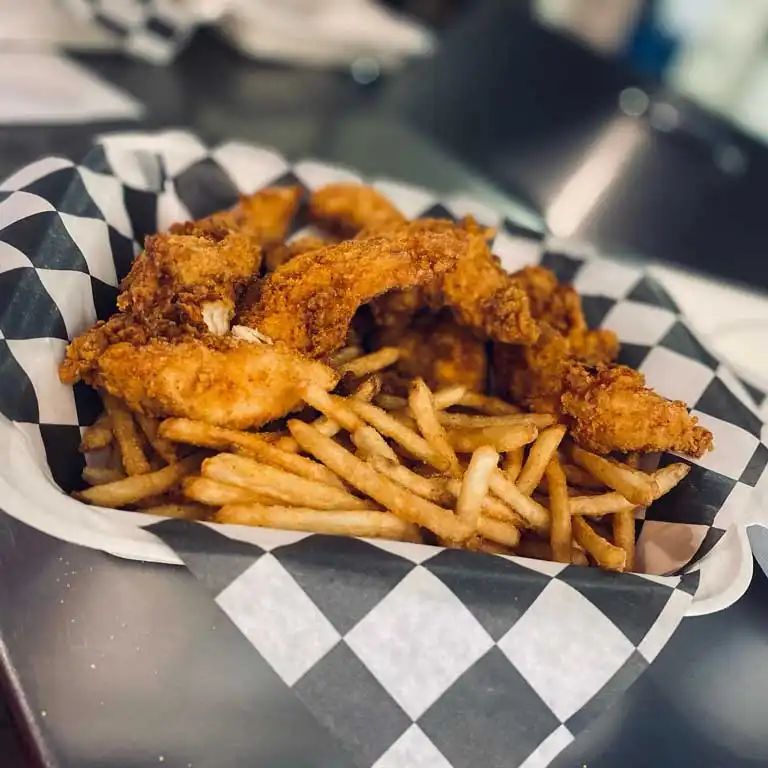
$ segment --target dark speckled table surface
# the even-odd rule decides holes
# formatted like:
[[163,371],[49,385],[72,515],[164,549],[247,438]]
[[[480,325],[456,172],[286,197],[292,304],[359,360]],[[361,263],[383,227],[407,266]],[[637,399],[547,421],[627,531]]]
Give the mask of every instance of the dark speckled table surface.
[[[0,659],[6,700],[30,764],[62,768],[143,768],[154,765],[208,768],[343,766],[344,758],[302,708],[287,700],[275,708],[272,691],[250,647],[183,568],[129,562],[54,540],[0,513]],[[238,137],[273,145],[290,156],[311,154],[450,192],[472,193],[504,208],[517,204],[476,171],[411,128],[394,112],[382,108],[376,85],[363,90],[344,75],[292,71],[245,62],[204,36],[178,64],[159,70],[111,56],[83,57],[88,66],[140,98],[148,107],[144,127],[189,126],[209,140]],[[555,761],[556,768],[669,766],[723,767],[768,765],[768,580],[758,567],[749,590],[739,603],[719,614],[686,620],[651,668],[610,711],[594,723]],[[80,155],[98,131],[135,125],[0,128],[0,176],[43,154]],[[22,765],[21,748],[0,705],[0,766]],[[266,699],[275,718],[262,718]]]

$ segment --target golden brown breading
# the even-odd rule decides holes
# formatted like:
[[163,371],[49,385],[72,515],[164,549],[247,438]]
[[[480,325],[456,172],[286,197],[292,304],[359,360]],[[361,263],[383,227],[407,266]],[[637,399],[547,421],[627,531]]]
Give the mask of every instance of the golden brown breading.
[[200,220],[175,224],[170,229],[171,234],[180,234],[210,236],[219,239],[225,232],[235,232],[249,239],[254,246],[266,247],[278,244],[284,240],[301,201],[301,188],[297,186],[291,187],[268,187],[254,194],[241,196],[239,202],[231,209],[214,213]]
[[382,194],[370,186],[346,182],[341,182],[327,185],[314,191],[310,196],[309,213],[311,219],[332,232],[344,237],[353,236],[363,229],[378,230],[392,225],[405,223],[406,219],[394,205]]
[[420,376],[432,390],[451,385],[462,385],[473,391],[484,392],[487,374],[486,344],[467,328],[459,325],[447,311],[435,316],[423,316],[416,318],[411,326],[402,332],[398,329],[383,329],[377,336],[378,346],[398,346],[402,354],[393,368],[406,381]]
[[239,322],[314,358],[325,358],[344,345],[348,329],[358,307],[386,291],[426,284],[451,267],[467,248],[467,237],[459,229],[442,232],[426,231],[347,241],[296,257],[265,278],[257,302],[243,311]]
[[624,366],[605,366],[591,367],[581,364],[573,364],[567,374],[564,393],[562,397],[562,411],[570,424],[572,436],[579,444],[592,451],[603,454],[615,451],[626,452],[654,452],[677,451],[699,458],[712,447],[713,434],[704,427],[698,426],[696,417],[691,416],[684,402],[667,400],[652,390],[645,387],[645,377],[640,373]]
[[278,245],[268,250],[265,257],[265,266],[267,272],[272,272],[295,257],[304,253],[312,252],[328,245],[329,241],[317,235],[303,235],[288,243]]
[[111,345],[123,342],[134,345],[144,345],[152,338],[175,338],[194,332],[190,329],[181,327],[169,321],[160,320],[149,325],[140,323],[129,314],[117,313],[106,321],[100,321],[72,341],[67,348],[65,358],[59,368],[59,377],[64,384],[73,384],[82,379],[88,383],[92,383],[92,372],[100,357]]
[[221,240],[215,241],[210,238],[192,235],[156,235],[146,238],[144,251],[136,258],[131,270],[122,283],[122,291],[117,302],[120,311],[132,314],[142,322],[147,323],[162,319],[217,333],[226,333],[233,316],[237,295],[260,263],[260,251],[240,235],[228,233]]
[[529,266],[512,274],[511,278],[528,294],[532,314],[536,320],[547,323],[551,328],[564,334],[574,331],[582,331],[588,328],[582,311],[581,298],[572,286],[560,284],[556,276],[551,270],[538,266]]
[[93,383],[125,401],[131,410],[157,417],[175,416],[201,420],[211,424],[238,429],[256,427],[285,415],[301,403],[300,388],[308,383],[314,383],[329,391],[336,385],[338,375],[326,365],[302,356],[282,345],[259,344],[230,337],[207,336],[203,338],[186,338],[171,342],[155,338],[138,347],[126,342],[112,345],[98,358],[93,376]]
[[375,320],[379,325],[404,328],[409,324],[411,316],[419,309],[425,306],[436,311],[448,306],[460,324],[471,327],[488,338],[509,343],[533,343],[539,336],[538,326],[532,317],[526,292],[500,265],[499,261],[491,252],[487,242],[489,231],[469,218],[458,224],[441,220],[421,220],[388,231],[429,232],[462,231],[468,244],[453,269],[449,270],[422,290],[388,295],[372,303]]

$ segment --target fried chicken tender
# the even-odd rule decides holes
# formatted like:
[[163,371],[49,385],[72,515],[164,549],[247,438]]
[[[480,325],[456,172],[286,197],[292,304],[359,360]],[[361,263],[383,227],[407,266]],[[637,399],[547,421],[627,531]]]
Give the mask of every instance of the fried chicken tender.
[[488,246],[489,230],[479,225],[470,217],[458,224],[442,220],[418,220],[393,231],[463,231],[467,246],[454,266],[422,290],[384,296],[372,304],[374,316],[379,325],[403,328],[408,325],[413,314],[424,306],[436,311],[446,307],[450,309],[460,324],[473,328],[487,338],[508,343],[532,344],[538,338],[539,328],[531,313],[527,292],[502,267]]
[[363,229],[373,231],[388,227],[394,224],[404,224],[407,220],[394,205],[382,194],[370,186],[354,183],[341,182],[324,186],[311,194],[309,202],[309,215],[311,219],[339,236],[346,237],[354,236]]
[[181,417],[202,420],[210,424],[237,429],[256,427],[285,415],[301,403],[300,389],[311,382],[329,391],[337,384],[338,374],[323,363],[309,359],[284,346],[254,343],[230,336],[224,337],[210,335],[202,338],[185,338],[173,341],[152,339],[138,346],[123,341],[109,346],[96,363],[92,378],[93,384],[124,400],[131,410],[154,417]]
[[265,259],[266,272],[273,272],[296,256],[318,250],[328,245],[329,241],[317,235],[304,235],[295,239],[288,243],[282,244],[270,249],[266,254]]
[[301,188],[297,186],[289,187],[268,187],[254,194],[241,196],[238,203],[231,209],[214,213],[200,220],[175,224],[169,229],[172,234],[211,236],[218,239],[228,232],[233,232],[241,235],[249,240],[253,246],[266,247],[276,245],[284,240],[301,201]]
[[397,329],[383,329],[377,336],[378,346],[397,346],[400,350],[400,357],[394,367],[396,373],[405,381],[421,376],[432,390],[451,385],[462,385],[473,391],[484,392],[488,368],[484,342],[469,329],[458,324],[449,312],[441,312],[438,316],[428,315],[416,318],[409,328],[402,332]]
[[261,254],[246,238],[234,233],[227,233],[218,241],[210,236],[184,235],[156,235],[146,238],[144,251],[138,256],[122,284],[122,291],[117,302],[119,310],[131,314],[146,324],[161,319],[220,334],[227,333],[234,312],[237,295],[259,265]]
[[529,298],[531,313],[536,320],[547,323],[551,328],[566,335],[573,331],[587,331],[587,325],[582,309],[581,298],[572,286],[559,283],[555,274],[551,270],[532,264],[511,275],[512,280],[525,291]]
[[667,400],[645,386],[645,377],[640,373],[624,366],[599,366],[594,368],[581,364],[572,364],[567,374],[564,393],[561,400],[562,412],[570,423],[572,436],[582,446],[597,453],[622,452],[654,452],[677,451],[699,458],[712,448],[713,436],[709,430],[697,425],[697,417],[691,416],[685,403]]
[[313,358],[325,358],[344,345],[348,329],[358,307],[384,292],[428,283],[453,266],[467,247],[467,237],[459,230],[440,232],[422,231],[347,241],[296,257],[265,278],[257,302],[241,312],[239,323],[257,330],[269,337]]

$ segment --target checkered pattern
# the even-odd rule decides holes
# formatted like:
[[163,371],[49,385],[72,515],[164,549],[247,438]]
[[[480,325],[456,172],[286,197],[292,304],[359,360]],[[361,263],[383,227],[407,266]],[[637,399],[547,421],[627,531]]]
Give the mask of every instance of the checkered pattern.
[[175,0],[121,0],[117,3],[110,0],[59,0],[63,7],[77,16],[100,26],[119,40],[123,49],[128,53],[156,64],[164,64],[172,60],[182,49],[198,24],[196,15],[190,11],[186,5]]
[[[174,547],[285,683],[344,744],[360,766],[545,765],[591,717],[601,710],[647,666],[670,636],[688,606],[697,578],[605,574],[595,570],[385,542],[374,543],[254,529],[233,530],[171,521],[150,528]],[[0,185],[0,382],[0,441],[21,434],[28,449],[0,467],[0,480],[51,508],[62,501],[51,480],[67,491],[78,483],[84,459],[76,450],[82,429],[94,420],[99,406],[90,388],[61,386],[55,372],[68,340],[113,310],[117,288],[144,236],[180,219],[198,217],[236,202],[237,194],[271,184],[300,184],[307,191],[333,180],[358,178],[352,171],[312,161],[290,164],[274,152],[234,142],[210,150],[187,133],[115,137],[100,145],[80,164],[50,157],[25,168]],[[640,368],[663,394],[688,400],[701,420],[713,430],[719,450],[694,464],[688,479],[639,520],[638,559],[647,573],[681,573],[710,550],[730,524],[755,521],[755,487],[768,476],[756,401],[766,397],[746,387],[701,344],[662,287],[636,269],[534,233],[460,196],[440,202],[430,192],[390,181],[376,182],[408,216],[457,217],[469,212],[498,229],[493,248],[509,270],[540,262],[578,286],[590,324],[612,327],[622,336],[622,360]]]
[[594,569],[421,546],[275,531],[265,532],[260,546],[226,538],[221,528],[173,520],[154,525],[151,529],[174,549],[254,647],[313,714],[339,740],[360,768],[512,766],[545,766],[646,669],[675,630],[695,592],[699,574],[670,578],[611,574]]

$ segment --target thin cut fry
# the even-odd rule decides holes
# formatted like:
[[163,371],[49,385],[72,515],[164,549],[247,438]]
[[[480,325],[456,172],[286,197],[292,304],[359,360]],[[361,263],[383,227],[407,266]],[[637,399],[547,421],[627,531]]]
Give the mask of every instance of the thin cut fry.
[[445,456],[439,453],[418,433],[402,424],[390,414],[374,405],[354,399],[349,399],[349,406],[357,416],[366,421],[384,435],[394,440],[411,455],[433,466],[442,472],[450,470],[450,463]]
[[211,510],[203,505],[189,503],[191,504],[164,504],[143,508],[141,511],[146,514],[150,514],[165,517],[192,520],[202,520],[207,518]]
[[459,385],[452,385],[436,390],[433,394],[435,406],[438,410],[443,410],[460,403],[467,393],[466,387]]
[[484,537],[499,541],[495,536],[487,534],[479,530],[478,525],[482,503],[488,492],[490,477],[498,465],[499,455],[494,449],[488,446],[482,446],[473,453],[468,469],[464,475],[456,506],[457,516],[474,530],[478,531]]
[[518,529],[512,524],[492,518],[481,516],[478,521],[477,528],[477,532],[484,538],[504,545],[508,547],[513,547],[517,546],[520,540],[520,534]]
[[417,526],[407,522],[388,512],[349,510],[332,511],[307,508],[254,505],[224,506],[215,515],[215,520],[220,523],[268,527],[273,528],[339,535],[389,539],[421,543],[421,537]]
[[[457,494],[452,493],[441,478],[427,478],[417,474],[401,464],[390,461],[381,456],[372,456],[368,461],[375,470],[417,495],[441,506],[452,506]],[[460,481],[455,481],[458,487],[457,493],[460,488]]]
[[522,493],[516,485],[508,480],[500,469],[496,469],[491,475],[490,482],[490,490],[515,510],[526,522],[526,527],[543,534],[548,534],[550,525],[550,515],[548,510],[528,496]]
[[422,378],[418,377],[412,381],[409,394],[409,406],[422,435],[436,453],[443,456],[448,466],[448,473],[456,476],[460,476],[460,466],[455,453],[448,440],[445,430],[439,421],[437,412],[431,392]]
[[522,447],[506,452],[502,465],[505,475],[512,482],[516,482],[522,469],[524,458],[524,449]]
[[467,540],[472,534],[471,529],[456,518],[453,513],[419,497],[380,474],[369,465],[361,461],[332,440],[320,434],[309,425],[293,420],[288,425],[291,432],[303,449],[324,463],[347,482],[405,520],[429,529],[439,536],[457,543]]
[[398,396],[385,393],[382,393],[376,396],[375,400],[375,404],[387,411],[396,411],[406,409],[408,404],[406,399]]
[[325,390],[314,384],[310,384],[303,390],[302,397],[307,404],[319,411],[329,419],[338,423],[341,427],[349,432],[353,432],[363,425],[361,420],[350,407],[351,400],[328,394]]
[[572,520],[573,530],[575,539],[595,561],[598,565],[609,570],[623,571],[626,564],[626,551],[612,544],[601,536],[580,516],[574,516]]
[[555,417],[550,414],[526,414],[490,415],[481,415],[443,412],[438,416],[441,424],[451,427],[473,429],[488,427],[498,427],[528,425],[532,425],[539,429],[543,429],[555,423]]
[[150,444],[157,454],[168,464],[174,463],[178,459],[178,455],[176,447],[171,441],[164,438],[159,435],[159,428],[160,424],[160,420],[137,413],[135,416],[137,422]]
[[520,426],[504,427],[488,427],[477,429],[461,429],[451,430],[447,432],[449,442],[457,453],[472,453],[478,448],[484,445],[488,445],[501,453],[511,451],[533,442],[539,432],[535,426],[529,424]]
[[[530,528],[530,524],[520,515],[507,504],[498,497],[488,494],[483,500],[481,507],[481,514],[510,524],[518,528]],[[454,499],[457,499],[461,491],[461,481],[454,479],[450,479],[445,482],[445,487],[452,495]]]
[[338,368],[362,356],[364,352],[362,348],[358,346],[348,346],[333,354],[329,360],[329,365],[334,368]]
[[594,477],[587,471],[581,467],[571,464],[562,464],[567,481],[570,485],[588,489],[600,490],[605,489],[605,485],[599,480]]
[[646,506],[652,503],[658,492],[658,487],[652,476],[643,473],[620,463],[592,453],[574,445],[572,449],[572,457],[577,463],[610,488],[618,492],[628,500],[638,506]]
[[126,477],[122,469],[117,469],[105,467],[91,467],[87,466],[83,469],[82,476],[83,480],[88,484],[92,486],[115,482]]
[[572,529],[566,478],[555,452],[546,469],[546,474],[549,490],[551,524],[550,529],[550,544],[554,561],[571,563],[571,551]]
[[635,520],[633,511],[625,511],[617,513],[612,516],[612,523],[613,543],[624,551],[626,556],[625,561],[625,570],[632,571],[634,567],[635,553]]
[[394,364],[399,359],[400,351],[397,347],[383,347],[375,352],[349,361],[338,367],[339,372],[343,375],[348,375],[358,378],[370,374],[388,367]]
[[185,497],[202,504],[213,507],[218,507],[230,504],[240,504],[257,503],[266,504],[279,503],[278,499],[267,493],[258,492],[241,487],[218,482],[207,477],[195,476],[185,478],[182,483],[182,491]]
[[225,483],[238,486],[274,497],[282,503],[299,506],[306,506],[310,504],[314,507],[325,509],[369,509],[371,504],[339,488],[307,479],[275,467],[259,463],[252,459],[237,455],[223,453],[203,461],[202,472],[203,476]]
[[95,486],[75,494],[78,499],[92,505],[105,507],[116,508],[135,503],[148,497],[164,493],[178,483],[182,478],[196,470],[200,466],[201,456],[193,455],[155,472],[133,476],[111,483]]
[[143,442],[133,416],[124,403],[112,395],[104,394],[104,403],[111,420],[115,439],[121,450],[123,466],[128,476],[148,473],[150,469],[149,462],[143,450]]
[[111,419],[107,412],[103,412],[93,424],[87,427],[82,437],[79,449],[82,452],[90,452],[108,447],[112,442],[114,438]]
[[491,415],[500,415],[521,413],[521,409],[514,405],[503,400],[502,399],[473,392],[467,392],[461,399],[458,404]]
[[397,455],[382,436],[373,428],[367,425],[358,428],[350,436],[352,441],[365,458],[369,458],[375,456],[380,456],[393,462],[398,463],[398,459]]
[[516,482],[518,488],[527,495],[532,494],[541,480],[552,457],[556,455],[557,449],[565,434],[565,427],[561,425],[555,425],[542,431],[530,449],[527,459]]
[[267,442],[258,434],[218,427],[186,419],[166,419],[161,426],[160,435],[169,440],[227,451],[234,449],[238,452],[262,462],[282,469],[307,479],[344,489],[343,482],[325,467],[307,458],[279,448]]

